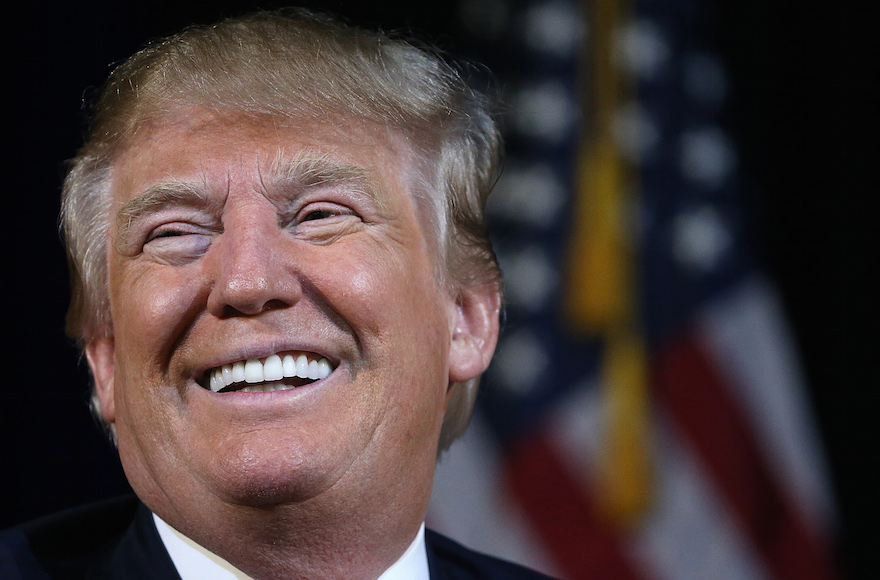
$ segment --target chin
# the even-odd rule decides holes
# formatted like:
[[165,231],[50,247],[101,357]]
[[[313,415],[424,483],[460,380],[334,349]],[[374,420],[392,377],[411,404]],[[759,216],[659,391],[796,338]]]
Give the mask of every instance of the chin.
[[333,487],[343,475],[346,461],[325,449],[305,449],[298,440],[285,442],[283,437],[270,442],[245,440],[224,449],[204,472],[204,479],[215,495],[228,503],[265,507],[280,504],[305,502],[322,494]]

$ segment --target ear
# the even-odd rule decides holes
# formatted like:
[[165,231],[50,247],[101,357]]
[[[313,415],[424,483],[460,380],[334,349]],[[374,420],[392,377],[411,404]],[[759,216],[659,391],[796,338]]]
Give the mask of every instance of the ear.
[[451,383],[465,382],[476,377],[486,370],[494,353],[499,332],[500,293],[495,283],[461,289],[456,299],[452,323],[451,344],[449,359],[449,379]]
[[112,424],[115,420],[115,402],[114,383],[115,361],[115,345],[113,336],[99,338],[87,344],[85,350],[87,361],[92,373],[97,397],[100,402],[100,410],[106,421]]

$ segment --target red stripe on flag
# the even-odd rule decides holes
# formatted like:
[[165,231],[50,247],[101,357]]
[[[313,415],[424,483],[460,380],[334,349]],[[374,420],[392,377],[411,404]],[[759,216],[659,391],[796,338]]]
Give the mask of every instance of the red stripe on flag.
[[597,511],[588,499],[594,497],[581,481],[576,480],[548,440],[539,433],[526,439],[506,458],[505,477],[517,504],[523,511],[566,577],[572,579],[596,579],[635,580],[640,577],[631,566],[621,548],[622,540],[611,531],[611,526],[601,520]]
[[715,485],[739,521],[739,525],[776,579],[823,580],[836,577],[828,546],[816,531],[810,529],[777,482],[767,464],[747,419],[723,378],[692,336],[687,335],[658,351],[652,384],[657,398],[669,411],[675,427],[684,434],[711,475]]

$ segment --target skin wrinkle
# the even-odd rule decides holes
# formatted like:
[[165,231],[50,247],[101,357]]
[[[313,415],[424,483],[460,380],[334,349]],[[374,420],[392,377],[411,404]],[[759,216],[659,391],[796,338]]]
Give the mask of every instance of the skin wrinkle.
[[[387,212],[387,208],[377,190],[377,185],[369,177],[367,171],[360,167],[334,160],[330,154],[307,149],[290,156],[282,147],[273,161],[270,168],[271,186],[267,185],[267,181],[260,167],[257,168],[264,195],[278,207],[280,216],[290,214],[289,206],[295,203],[304,192],[323,187],[343,186],[348,194],[361,196],[377,207],[381,213]],[[274,191],[280,192],[275,196]]]
[[143,193],[126,202],[117,213],[116,220],[116,237],[115,245],[118,251],[125,254],[125,250],[131,243],[128,237],[132,227],[136,222],[171,206],[190,207],[194,209],[203,209],[216,216],[219,210],[218,203],[210,198],[205,192],[196,185],[180,180],[172,180],[167,182],[156,184],[150,187]]
[[[321,155],[306,150],[291,158],[286,158],[282,149],[273,163],[271,187],[267,186],[264,174],[258,169],[264,194],[279,210],[279,222],[290,219],[290,207],[295,205],[301,200],[303,191],[339,185],[346,185],[346,192],[356,197],[361,196],[377,207],[381,213],[386,213],[387,209],[374,184],[362,168],[333,161],[328,153]],[[125,203],[116,215],[116,247],[119,252],[128,255],[130,246],[129,233],[135,223],[170,206],[191,207],[197,210],[206,210],[211,216],[219,216],[222,210],[223,201],[211,197],[205,190],[206,186],[175,179],[152,185],[144,192]],[[324,243],[331,243],[348,232],[341,232]],[[227,185],[232,180],[228,176]]]
[[[363,356],[363,346],[358,336],[346,321],[331,307],[328,299],[310,280],[297,274],[303,298],[316,306],[315,310],[317,314],[334,326],[338,332],[349,334],[355,337],[357,353],[357,357]],[[239,332],[230,332],[230,339],[236,342],[236,335],[240,333],[243,337],[252,332],[260,332],[262,322],[256,321],[250,321],[246,323],[241,322]],[[200,295],[193,297],[191,309],[201,316],[207,314],[200,311],[204,297]],[[170,350],[180,349],[180,344],[186,344],[192,325],[185,333],[181,333]],[[318,338],[325,339],[328,333],[322,325]],[[272,349],[278,353],[286,349],[286,345],[280,344]],[[352,377],[357,378],[358,369],[352,366]],[[203,292],[211,293],[211,286],[207,285],[203,288]],[[192,317],[188,315],[182,318],[182,323]]]

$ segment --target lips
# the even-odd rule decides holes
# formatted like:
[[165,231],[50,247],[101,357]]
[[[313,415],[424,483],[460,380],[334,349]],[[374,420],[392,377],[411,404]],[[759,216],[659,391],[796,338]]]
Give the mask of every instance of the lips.
[[280,353],[271,355],[263,359],[250,359],[237,361],[210,369],[206,372],[203,386],[214,392],[220,393],[237,391],[248,392],[267,392],[292,389],[326,378],[333,372],[334,368],[331,362],[327,359],[311,353],[300,352],[298,353]]

